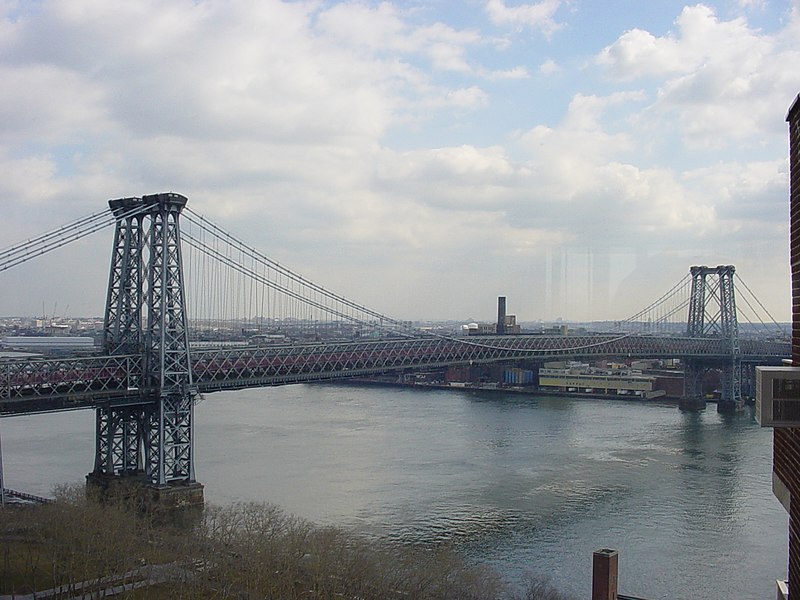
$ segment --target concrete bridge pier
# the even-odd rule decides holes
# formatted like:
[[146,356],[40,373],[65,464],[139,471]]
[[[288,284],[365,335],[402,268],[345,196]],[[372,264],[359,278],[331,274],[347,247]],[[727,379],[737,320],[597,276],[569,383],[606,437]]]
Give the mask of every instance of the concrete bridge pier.
[[699,361],[690,359],[685,361],[684,370],[684,383],[683,394],[679,402],[679,409],[683,411],[699,411],[706,409],[706,401],[703,392],[703,378],[705,370],[703,364]]
[[731,414],[731,415],[740,413],[744,411],[744,402],[741,398],[736,401],[719,399],[717,406],[717,412],[721,414]]
[[684,396],[679,399],[679,409],[683,411],[698,411],[705,410],[706,406],[706,401],[704,397],[696,395],[691,396]]
[[201,509],[204,505],[204,486],[197,482],[183,482],[164,485],[152,484],[144,473],[134,473],[122,475],[108,475],[104,473],[91,472],[86,477],[87,497],[100,502],[109,501],[119,501],[128,502],[137,508],[148,512],[163,513],[193,509]]

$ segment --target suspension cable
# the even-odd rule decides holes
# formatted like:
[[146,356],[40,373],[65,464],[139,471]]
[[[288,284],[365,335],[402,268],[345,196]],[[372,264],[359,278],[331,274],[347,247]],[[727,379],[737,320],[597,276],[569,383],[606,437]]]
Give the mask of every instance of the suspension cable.
[[[182,237],[191,246],[202,254],[216,260],[221,264],[294,300],[346,321],[358,324],[364,321],[342,309],[351,308],[356,309],[370,317],[380,315],[378,323],[368,323],[381,329],[388,330],[405,337],[426,337],[445,340],[489,350],[503,349],[507,346],[494,343],[467,339],[425,331],[409,332],[405,323],[365,308],[336,294],[328,291],[289,270],[284,267],[276,270],[290,278],[292,282],[304,285],[321,294],[329,300],[335,300],[342,308],[324,304],[318,300],[304,296],[297,290],[270,279],[250,266],[245,265],[200,239],[192,232],[184,231]],[[573,349],[582,350],[625,339],[632,336],[631,332],[609,339],[603,339],[584,344]],[[260,264],[279,265],[256,251],[245,246],[251,257],[258,258]],[[215,232],[193,220],[193,225],[200,226],[201,230],[212,235],[217,240],[225,241]],[[515,352],[535,354],[542,353],[542,349],[515,348]],[[402,329],[387,326],[401,323]],[[554,347],[546,350],[556,351],[560,348]]]
[[645,308],[641,310],[632,316],[620,322],[623,323],[632,323],[639,319],[650,311],[651,311],[656,307],[665,303],[668,298],[677,295],[678,291],[687,284],[690,276],[686,275],[680,280],[669,290],[658,299]]
[[212,223],[202,216],[187,207],[185,211],[189,213],[188,219],[202,230],[225,241],[240,250],[246,253],[257,260],[266,264],[289,279],[307,287],[316,292],[328,298],[371,317],[383,321],[401,328],[408,328],[404,322],[368,308],[330,291],[281,265],[257,250],[241,241],[231,234]]
[[[182,236],[192,247],[204,254],[217,260],[223,265],[273,289],[281,292],[287,296],[297,301],[350,322],[361,323],[359,319],[343,311],[332,306],[328,306],[316,300],[304,296],[300,293],[268,278],[248,267],[241,264],[232,258],[205,243],[190,233],[184,232]],[[391,329],[398,333],[406,335],[410,333]]]
[[772,322],[784,336],[788,335],[788,334],[784,327],[779,324],[771,314],[768,309],[764,306],[756,295],[751,291],[749,287],[746,283],[737,272],[736,274],[736,278],[744,287],[750,295],[757,303],[764,312],[771,320]]
[[110,209],[92,214],[35,237],[8,247],[0,252],[0,272],[22,264],[37,257],[81,239],[113,224],[118,220],[130,217],[145,211],[146,207],[136,207],[118,216],[114,215]]
[[115,221],[109,210],[105,214],[97,213],[86,218],[68,224],[46,233],[9,247],[0,252],[0,271],[5,270],[48,252],[53,249],[60,247],[105,227]]

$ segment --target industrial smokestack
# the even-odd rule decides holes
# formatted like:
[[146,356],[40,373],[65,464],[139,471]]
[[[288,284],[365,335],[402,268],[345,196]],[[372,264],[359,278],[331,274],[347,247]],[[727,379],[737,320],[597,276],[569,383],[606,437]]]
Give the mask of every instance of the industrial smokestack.
[[506,296],[498,296],[498,317],[496,331],[498,335],[506,335]]

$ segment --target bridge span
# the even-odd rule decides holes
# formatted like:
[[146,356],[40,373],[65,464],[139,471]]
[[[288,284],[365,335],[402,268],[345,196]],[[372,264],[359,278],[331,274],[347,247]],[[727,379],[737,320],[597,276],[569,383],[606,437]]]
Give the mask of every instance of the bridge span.
[[[591,335],[512,335],[449,337],[414,330],[409,324],[378,312],[325,289],[272,260],[187,208],[187,198],[175,192],[109,200],[110,208],[0,252],[0,273],[110,225],[115,226],[103,329],[102,355],[0,362],[0,415],[7,415],[92,407],[96,410],[95,462],[88,481],[103,487],[125,478],[147,483],[160,502],[202,501],[202,487],[194,477],[193,406],[199,393],[358,376],[402,370],[507,361],[608,356],[618,358],[679,358],[685,363],[685,408],[702,408],[701,381],[705,369],[722,370],[723,391],[718,409],[734,412],[741,407],[742,364],[776,362],[790,355],[789,342],[758,341],[739,337],[733,265],[691,267],[690,275],[655,303],[619,325],[619,332]],[[282,343],[262,347],[222,348],[198,351],[191,348],[190,340],[218,339],[219,332],[242,323]],[[308,335],[288,343],[280,328],[288,324],[327,333],[310,342]],[[653,334],[659,323],[683,313],[683,334]],[[185,270],[184,254],[196,256]],[[181,215],[188,227],[182,232]]]
[[[194,351],[191,355],[194,388],[199,393],[372,375],[396,371],[530,359],[545,360],[603,357],[615,358],[700,359],[710,364],[726,362],[731,356],[724,339],[609,334],[590,335],[523,335],[464,338],[433,336],[379,340],[323,343]],[[138,403],[141,397],[157,393],[157,388],[148,386],[141,355],[88,357],[0,362],[0,414],[7,415]],[[741,340],[741,362],[757,364],[778,364],[790,350],[788,342]]]

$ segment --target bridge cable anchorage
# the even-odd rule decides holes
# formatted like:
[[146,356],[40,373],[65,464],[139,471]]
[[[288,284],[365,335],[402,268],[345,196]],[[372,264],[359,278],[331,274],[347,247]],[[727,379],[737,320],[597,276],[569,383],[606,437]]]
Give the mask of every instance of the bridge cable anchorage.
[[[115,224],[116,218],[110,210],[110,209],[88,215],[43,234],[0,250],[0,272],[7,270],[50,252]],[[141,212],[141,207],[128,212],[125,217]]]

